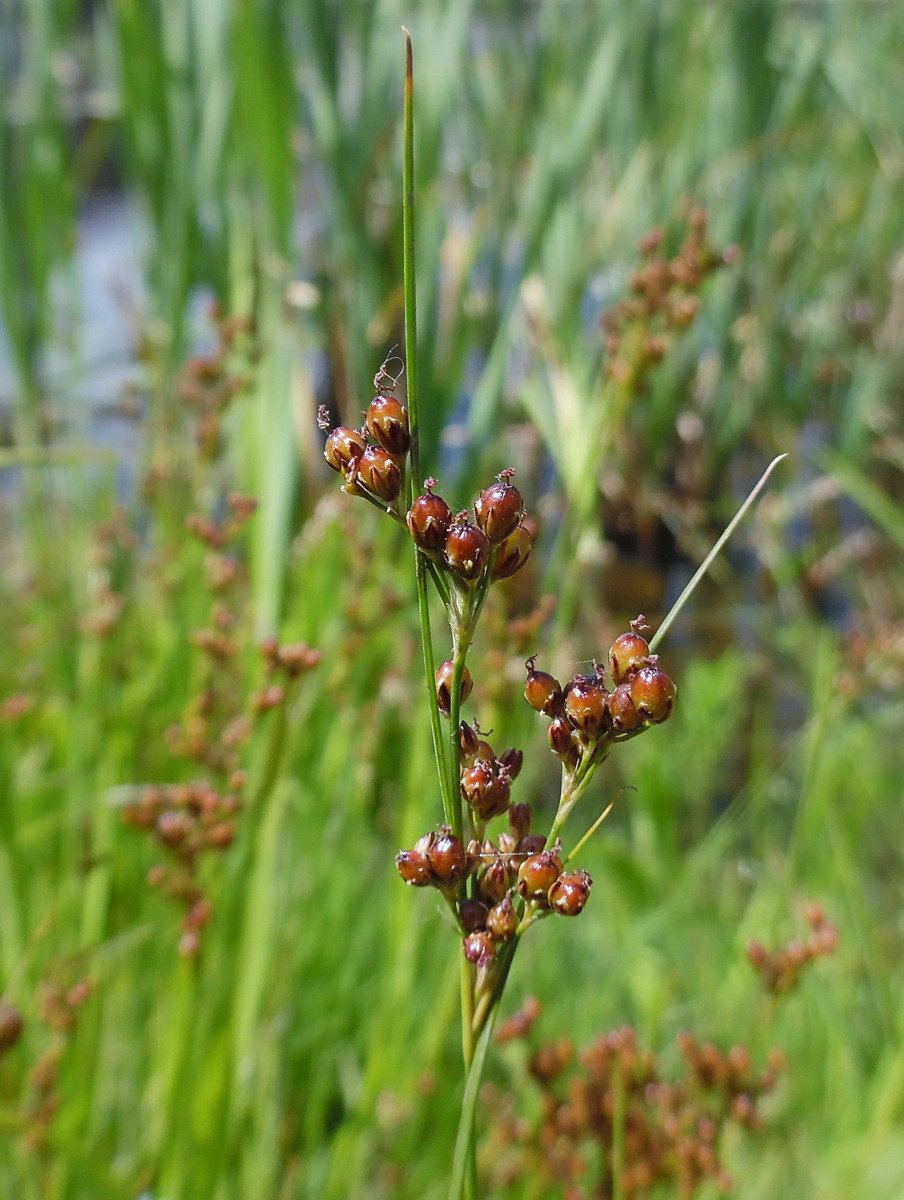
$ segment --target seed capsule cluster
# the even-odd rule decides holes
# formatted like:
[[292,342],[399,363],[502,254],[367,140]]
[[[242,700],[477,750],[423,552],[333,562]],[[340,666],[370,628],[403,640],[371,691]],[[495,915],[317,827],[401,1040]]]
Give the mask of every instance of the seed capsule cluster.
[[770,951],[758,940],[749,941],[747,948],[747,957],[753,967],[758,971],[766,989],[774,995],[781,995],[793,990],[798,984],[803,970],[807,964],[824,955],[833,953],[837,945],[837,929],[827,916],[821,905],[813,903],[807,906],[805,917],[811,931],[809,937],[792,939],[786,946]]
[[575,675],[563,688],[557,679],[545,671],[537,670],[534,655],[526,661],[525,699],[532,708],[550,718],[548,737],[550,748],[572,770],[593,755],[598,759],[605,756],[611,743],[626,740],[652,725],[664,722],[672,713],[677,693],[675,684],[659,664],[658,656],[650,653],[649,645],[640,632],[644,625],[644,618],[640,616],[631,623],[631,629],[614,640],[608,655],[608,671],[613,687],[606,687],[607,667],[595,661],[593,673]]
[[[757,1070],[746,1047],[736,1044],[724,1052],[711,1042],[699,1042],[687,1032],[677,1039],[684,1066],[678,1077],[667,1077],[653,1052],[641,1047],[634,1028],[624,1027],[606,1033],[580,1051],[566,1038],[534,1048],[526,1068],[542,1094],[541,1118],[535,1127],[516,1117],[501,1099],[502,1115],[494,1130],[510,1184],[522,1174],[536,1185],[539,1178],[558,1194],[575,1197],[614,1194],[615,1146],[620,1147],[618,1187],[624,1196],[672,1195],[690,1198],[710,1181],[727,1191],[732,1183],[721,1158],[721,1142],[731,1125],[755,1132],[762,1127],[758,1101],[775,1087],[784,1062],[780,1051],[771,1051],[766,1069]],[[522,1012],[507,1021],[497,1035],[502,1041],[528,1037],[536,1020],[540,1004],[529,997]],[[595,1180],[599,1190],[585,1191],[590,1161],[603,1164],[603,1174]]]
[[[410,445],[407,409],[392,395],[378,392],[371,401],[360,431],[340,425],[329,432],[324,449],[325,460],[335,470],[344,476],[343,490],[352,495],[365,494],[382,505],[393,505],[403,488],[406,458]],[[325,409],[321,409],[318,417],[321,427],[328,428],[329,422]]]

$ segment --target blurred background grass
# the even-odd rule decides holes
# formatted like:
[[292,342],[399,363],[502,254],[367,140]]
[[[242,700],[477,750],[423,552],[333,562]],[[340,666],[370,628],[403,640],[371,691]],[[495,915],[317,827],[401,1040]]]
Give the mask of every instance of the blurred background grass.
[[[546,812],[556,787],[543,738],[519,696],[526,652],[564,677],[604,650],[627,616],[662,613],[769,456],[790,452],[770,496],[662,650],[682,692],[674,721],[622,752],[596,788],[599,808],[626,782],[633,786],[582,859],[596,880],[588,914],[568,929],[541,927],[518,956],[508,1006],[531,991],[544,1001],[543,1034],[583,1040],[630,1021],[646,1044],[667,1053],[679,1028],[789,1058],[765,1134],[727,1147],[738,1197],[904,1195],[901,915],[902,403],[904,107],[898,68],[904,48],[904,9],[894,2],[440,3],[214,0],[37,0],[1,7],[0,204],[0,503],[4,520],[0,676],[0,962],[3,996],[25,1015],[23,1040],[0,1060],[0,1192],[25,1199],[443,1196],[459,1098],[454,940],[426,897],[401,887],[391,859],[439,817],[427,722],[414,712],[419,685],[409,547],[327,480],[314,415],[318,403],[356,425],[374,372],[401,332],[401,22],[415,40],[423,457],[455,507],[510,462],[542,530],[530,575],[489,611],[473,665],[479,720],[528,752],[518,794]],[[234,685],[247,696],[261,683],[254,639],[306,640],[324,655],[285,710],[257,721],[246,754],[253,795],[229,852],[203,870],[214,914],[196,961],[178,957],[179,909],[144,882],[158,852],[119,816],[117,787],[194,779],[198,769],[174,757],[164,731],[192,711],[204,657],[189,641],[211,607],[201,548],[184,531],[189,510],[215,517],[230,486],[257,495],[261,507],[235,549],[249,569],[236,602],[243,632]],[[714,245],[738,244],[741,260],[706,283],[700,315],[637,394],[607,390],[601,314],[628,295],[640,235],[660,225],[673,251],[697,205],[707,208]],[[245,385],[227,410],[214,463],[200,461],[180,364],[215,344],[207,310],[214,297],[225,312],[254,318],[253,344],[228,360]],[[777,1008],[765,1002],[743,952],[750,936],[777,944],[799,933],[806,901],[822,901],[839,928],[839,950]],[[47,990],[87,977],[95,984],[71,1030],[43,1022]],[[33,1067],[59,1045],[56,1115],[41,1126]],[[490,1071],[527,1115],[534,1110],[522,1063],[507,1049]],[[522,622],[550,592],[561,602],[559,620]],[[487,1183],[487,1195],[525,1195],[525,1181]]]

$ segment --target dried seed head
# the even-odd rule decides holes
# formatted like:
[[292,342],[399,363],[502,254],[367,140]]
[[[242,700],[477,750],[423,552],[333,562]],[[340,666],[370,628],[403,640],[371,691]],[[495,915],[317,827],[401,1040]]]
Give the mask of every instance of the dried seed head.
[[464,878],[467,870],[467,857],[464,845],[461,840],[449,830],[444,828],[427,851],[427,857],[435,880],[440,887],[453,888]]
[[399,462],[386,450],[380,446],[368,446],[359,459],[355,477],[357,484],[388,503],[396,499],[401,490],[402,474]]
[[621,635],[615,639],[609,651],[609,664],[615,684],[620,684],[626,681],[644,665],[644,660],[650,653],[648,642],[638,632],[632,631]]
[[496,762],[485,759],[478,759],[473,766],[463,772],[461,778],[461,794],[480,819],[486,821],[506,811],[510,795],[510,777],[505,768],[497,766]]
[[449,528],[452,521],[452,513],[448,504],[441,498],[428,491],[414,499],[406,518],[406,522],[410,533],[417,546],[426,552],[437,553],[444,549]]
[[567,719],[584,740],[591,741],[599,737],[606,727],[608,718],[607,698],[608,694],[598,681],[596,676],[576,675],[566,687],[564,695],[564,708]]
[[655,724],[664,722],[672,713],[677,693],[676,686],[667,673],[657,666],[644,666],[631,678],[631,699],[636,709],[643,719]]
[[502,766],[506,768],[510,781],[514,781],[520,773],[523,763],[524,756],[521,750],[513,747],[506,750],[500,755],[497,761]]
[[562,864],[558,854],[552,850],[545,850],[528,858],[521,864],[518,874],[518,890],[525,899],[539,900],[545,904],[548,892],[562,872]]
[[578,915],[584,908],[589,896],[592,880],[586,870],[561,874],[551,886],[548,893],[548,901],[551,909],[560,915],[571,916]]
[[508,811],[508,821],[516,842],[529,834],[532,822],[532,811],[530,805],[524,802],[511,804]]
[[407,409],[394,397],[380,394],[374,397],[367,411],[366,418],[366,428],[372,438],[384,449],[394,455],[404,455],[409,449],[410,441]]
[[453,570],[467,580],[474,580],[480,576],[489,560],[490,544],[485,534],[475,525],[469,522],[467,511],[457,515],[447,534],[444,551],[446,561]]
[[494,906],[501,902],[513,884],[513,873],[507,860],[499,857],[493,857],[486,865],[481,868],[478,878],[478,884],[480,895],[490,905]]
[[[437,704],[441,712],[448,717],[451,711],[451,691],[454,673],[454,665],[452,661],[446,661],[438,668],[435,677]],[[464,703],[471,692],[473,687],[473,683],[469,670],[464,666],[460,686],[460,703]]]
[[524,502],[518,489],[508,482],[513,470],[508,470],[501,473],[496,482],[480,493],[474,505],[477,523],[492,543],[497,544],[504,541],[517,527],[524,513]]
[[561,716],[563,712],[563,697],[561,685],[552,675],[535,669],[535,655],[526,660],[527,677],[524,690],[525,699],[535,711],[541,712],[550,717]]
[[532,537],[525,525],[519,524],[498,546],[493,565],[493,579],[498,580],[509,578],[518,572],[525,564],[529,558],[532,546]]
[[475,729],[466,722],[461,722],[459,729],[459,743],[462,762],[466,765],[471,765],[478,756],[480,745],[480,739]]
[[366,448],[365,438],[359,433],[346,427],[340,426],[333,430],[328,436],[324,449],[324,456],[327,462],[334,470],[345,473],[353,460],[361,458]]

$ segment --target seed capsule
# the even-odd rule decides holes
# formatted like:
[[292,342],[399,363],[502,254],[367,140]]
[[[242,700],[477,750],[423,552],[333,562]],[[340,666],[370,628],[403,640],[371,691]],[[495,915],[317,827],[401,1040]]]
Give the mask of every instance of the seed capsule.
[[597,681],[595,676],[578,675],[574,677],[566,689],[564,696],[564,707],[566,718],[586,742],[594,740],[604,731],[607,721],[607,692]]
[[466,874],[467,864],[467,857],[464,845],[459,838],[444,828],[427,851],[427,858],[437,884],[441,887],[448,888],[456,886]]
[[516,841],[528,835],[532,824],[532,811],[529,804],[521,802],[509,805],[508,820]]
[[366,427],[371,437],[384,449],[394,455],[404,455],[410,447],[410,440],[407,411],[395,397],[384,395],[376,395],[367,410]]
[[631,683],[621,683],[609,696],[608,700],[609,720],[614,733],[624,733],[634,731],[643,725],[643,719],[637,710],[631,697]]
[[466,513],[459,513],[447,534],[444,551],[446,560],[449,566],[465,579],[470,580],[476,579],[482,572],[489,558],[490,544],[485,534],[475,525],[469,522]]
[[470,962],[480,967],[485,966],[496,956],[496,944],[490,934],[484,931],[472,932],[464,939],[463,946],[465,958]]
[[430,864],[425,855],[415,850],[409,851],[400,850],[396,857],[396,865],[402,879],[411,886],[422,887],[432,884],[433,880]]
[[481,897],[490,905],[494,906],[502,901],[512,884],[513,880],[513,874],[507,861],[496,856],[481,870],[478,877],[478,886]]
[[[451,661],[446,661],[438,668],[435,677],[437,704],[441,712],[448,717],[451,711],[451,690],[453,681],[454,665]],[[460,703],[464,703],[471,692],[473,687],[473,683],[469,670],[464,666],[460,686]]]
[[518,918],[510,897],[506,895],[499,903],[489,910],[486,920],[486,928],[493,938],[499,941],[507,941],[516,933]]
[[549,890],[562,872],[562,863],[557,853],[552,850],[545,850],[523,861],[519,869],[518,876],[518,890],[525,899],[540,900],[545,903]]
[[508,482],[508,472],[503,472],[496,482],[480,493],[474,505],[477,523],[492,543],[497,544],[504,541],[517,527],[524,513],[524,501],[518,489]]
[[535,670],[535,657],[533,656],[526,661],[527,675],[524,691],[525,699],[534,710],[551,717],[563,715],[563,695],[560,683],[549,673]]
[[572,759],[575,746],[572,736],[572,729],[565,717],[555,717],[548,728],[548,738],[551,749],[557,756],[568,761]]
[[609,664],[615,684],[621,684],[637,672],[644,664],[644,660],[650,653],[648,642],[638,633],[631,631],[616,638],[609,651]]
[[381,446],[368,446],[359,459],[355,478],[357,483],[384,501],[391,502],[399,495],[401,489],[402,475],[399,464],[394,457]]
[[463,721],[459,728],[459,743],[462,762],[466,765],[472,765],[479,755],[480,740],[478,734],[472,726]]
[[558,914],[566,916],[574,916],[579,914],[585,906],[589,895],[592,879],[586,871],[561,874],[548,891],[548,901],[551,909]]
[[406,518],[406,522],[410,533],[417,546],[430,553],[438,553],[444,549],[449,528],[452,521],[452,513],[447,503],[441,498],[428,491],[414,500]]
[[498,769],[494,762],[478,759],[473,766],[462,773],[461,780],[461,794],[482,821],[486,821],[504,812],[508,806],[510,791],[510,778],[505,768]]
[[529,558],[532,546],[532,537],[524,525],[518,525],[498,546],[493,566],[493,579],[500,580],[511,577],[523,567]]
[[488,913],[487,906],[475,898],[464,898],[458,905],[459,920],[463,929],[468,934],[485,929]]
[[522,751],[516,748],[509,748],[500,755],[497,761],[502,766],[506,768],[510,780],[514,781],[520,773],[523,763],[524,756]]
[[348,428],[340,426],[334,429],[327,438],[324,449],[324,457],[328,463],[334,470],[345,473],[353,460],[358,459],[363,455],[366,448],[366,442],[362,434]]
[[4,1002],[0,1004],[0,1055],[12,1048],[20,1039],[24,1026],[24,1020],[19,1010],[9,1003]]
[[666,672],[656,666],[644,666],[631,678],[631,699],[642,718],[654,724],[662,723],[671,715],[677,694],[676,686]]

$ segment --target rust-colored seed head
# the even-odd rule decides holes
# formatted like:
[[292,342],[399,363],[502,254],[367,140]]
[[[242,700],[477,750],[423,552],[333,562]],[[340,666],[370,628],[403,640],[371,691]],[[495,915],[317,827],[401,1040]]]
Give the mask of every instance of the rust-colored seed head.
[[512,884],[512,873],[506,860],[496,857],[481,869],[478,879],[479,890],[482,898],[490,905],[496,905],[502,901]]
[[492,543],[497,544],[504,541],[517,527],[524,513],[524,502],[519,490],[505,479],[501,478],[480,493],[474,505],[477,523]]
[[505,767],[508,773],[510,781],[514,781],[520,773],[523,763],[524,756],[521,750],[513,747],[506,750],[499,756],[498,761],[500,765]]
[[475,729],[466,722],[461,722],[459,729],[459,743],[462,761],[466,765],[471,765],[479,755],[480,739]]
[[390,453],[380,446],[368,446],[358,461],[355,479],[357,484],[388,503],[396,499],[401,489],[402,475],[399,463]]
[[510,776],[504,768],[498,769],[495,762],[479,759],[472,766],[463,772],[461,778],[461,793],[470,807],[474,809],[480,819],[485,821],[504,812],[508,806],[510,791]]
[[417,546],[426,552],[437,553],[444,549],[449,528],[452,521],[452,512],[447,503],[440,497],[427,492],[415,498],[407,515],[406,521],[410,533]]
[[638,633],[631,631],[616,638],[609,651],[609,664],[615,684],[620,684],[626,681],[644,665],[644,660],[650,653],[648,642]]
[[586,870],[562,874],[551,886],[548,893],[548,901],[551,909],[560,915],[569,916],[578,915],[583,909],[588,899],[592,880]]
[[518,876],[518,890],[525,899],[541,900],[545,903],[549,890],[562,872],[562,864],[557,852],[550,850],[545,850],[523,861],[519,869]]
[[564,710],[569,723],[576,729],[583,739],[590,741],[595,739],[605,730],[608,719],[608,693],[597,681],[595,676],[578,675],[574,677],[566,688],[564,695]]
[[468,934],[485,929],[488,913],[487,906],[477,899],[471,898],[466,898],[460,901],[458,908],[459,920],[464,931]]
[[459,516],[449,529],[446,539],[444,553],[448,565],[466,580],[474,580],[480,576],[489,560],[490,544],[485,534],[475,525],[469,522],[466,513]]
[[510,897],[506,895],[499,903],[489,910],[486,920],[486,930],[498,941],[506,941],[513,937],[517,928],[518,918]]
[[644,720],[657,724],[663,722],[670,716],[673,709],[677,693],[676,687],[668,674],[659,667],[644,666],[631,678],[631,699],[638,712]]
[[324,456],[328,464],[335,470],[343,473],[347,471],[352,461],[361,458],[366,448],[366,441],[360,433],[346,427],[340,426],[333,430],[327,438],[324,450]]
[[401,849],[396,857],[396,863],[400,876],[407,884],[417,887],[423,887],[432,884],[433,880],[431,868],[426,856],[416,850],[406,851]]
[[631,683],[622,683],[608,697],[609,720],[614,733],[626,733],[638,729],[643,723],[643,719],[634,705],[631,695]]
[[532,536],[525,526],[519,524],[498,546],[493,566],[493,579],[498,580],[509,578],[518,572],[525,564],[529,558],[532,546]]
[[[454,672],[454,664],[450,661],[445,661],[438,669],[435,676],[435,682],[438,707],[443,714],[448,717],[451,711],[451,690]],[[471,693],[473,687],[473,683],[469,670],[465,667],[462,674],[460,689],[460,702],[463,703]]]
[[563,693],[559,681],[549,673],[534,668],[535,658],[531,657],[526,661],[527,675],[524,691],[525,698],[530,706],[536,711],[551,717],[563,715]]
[[384,449],[394,455],[402,456],[409,450],[410,442],[407,411],[400,402],[393,397],[385,395],[376,395],[367,410],[366,427],[371,437]]
[[496,944],[490,934],[484,931],[472,932],[464,939],[463,946],[465,958],[470,962],[480,967],[485,966],[496,956]]
[[456,886],[466,874],[467,864],[467,856],[464,845],[460,839],[445,828],[440,833],[427,851],[427,857],[436,882],[440,887],[449,888]]

